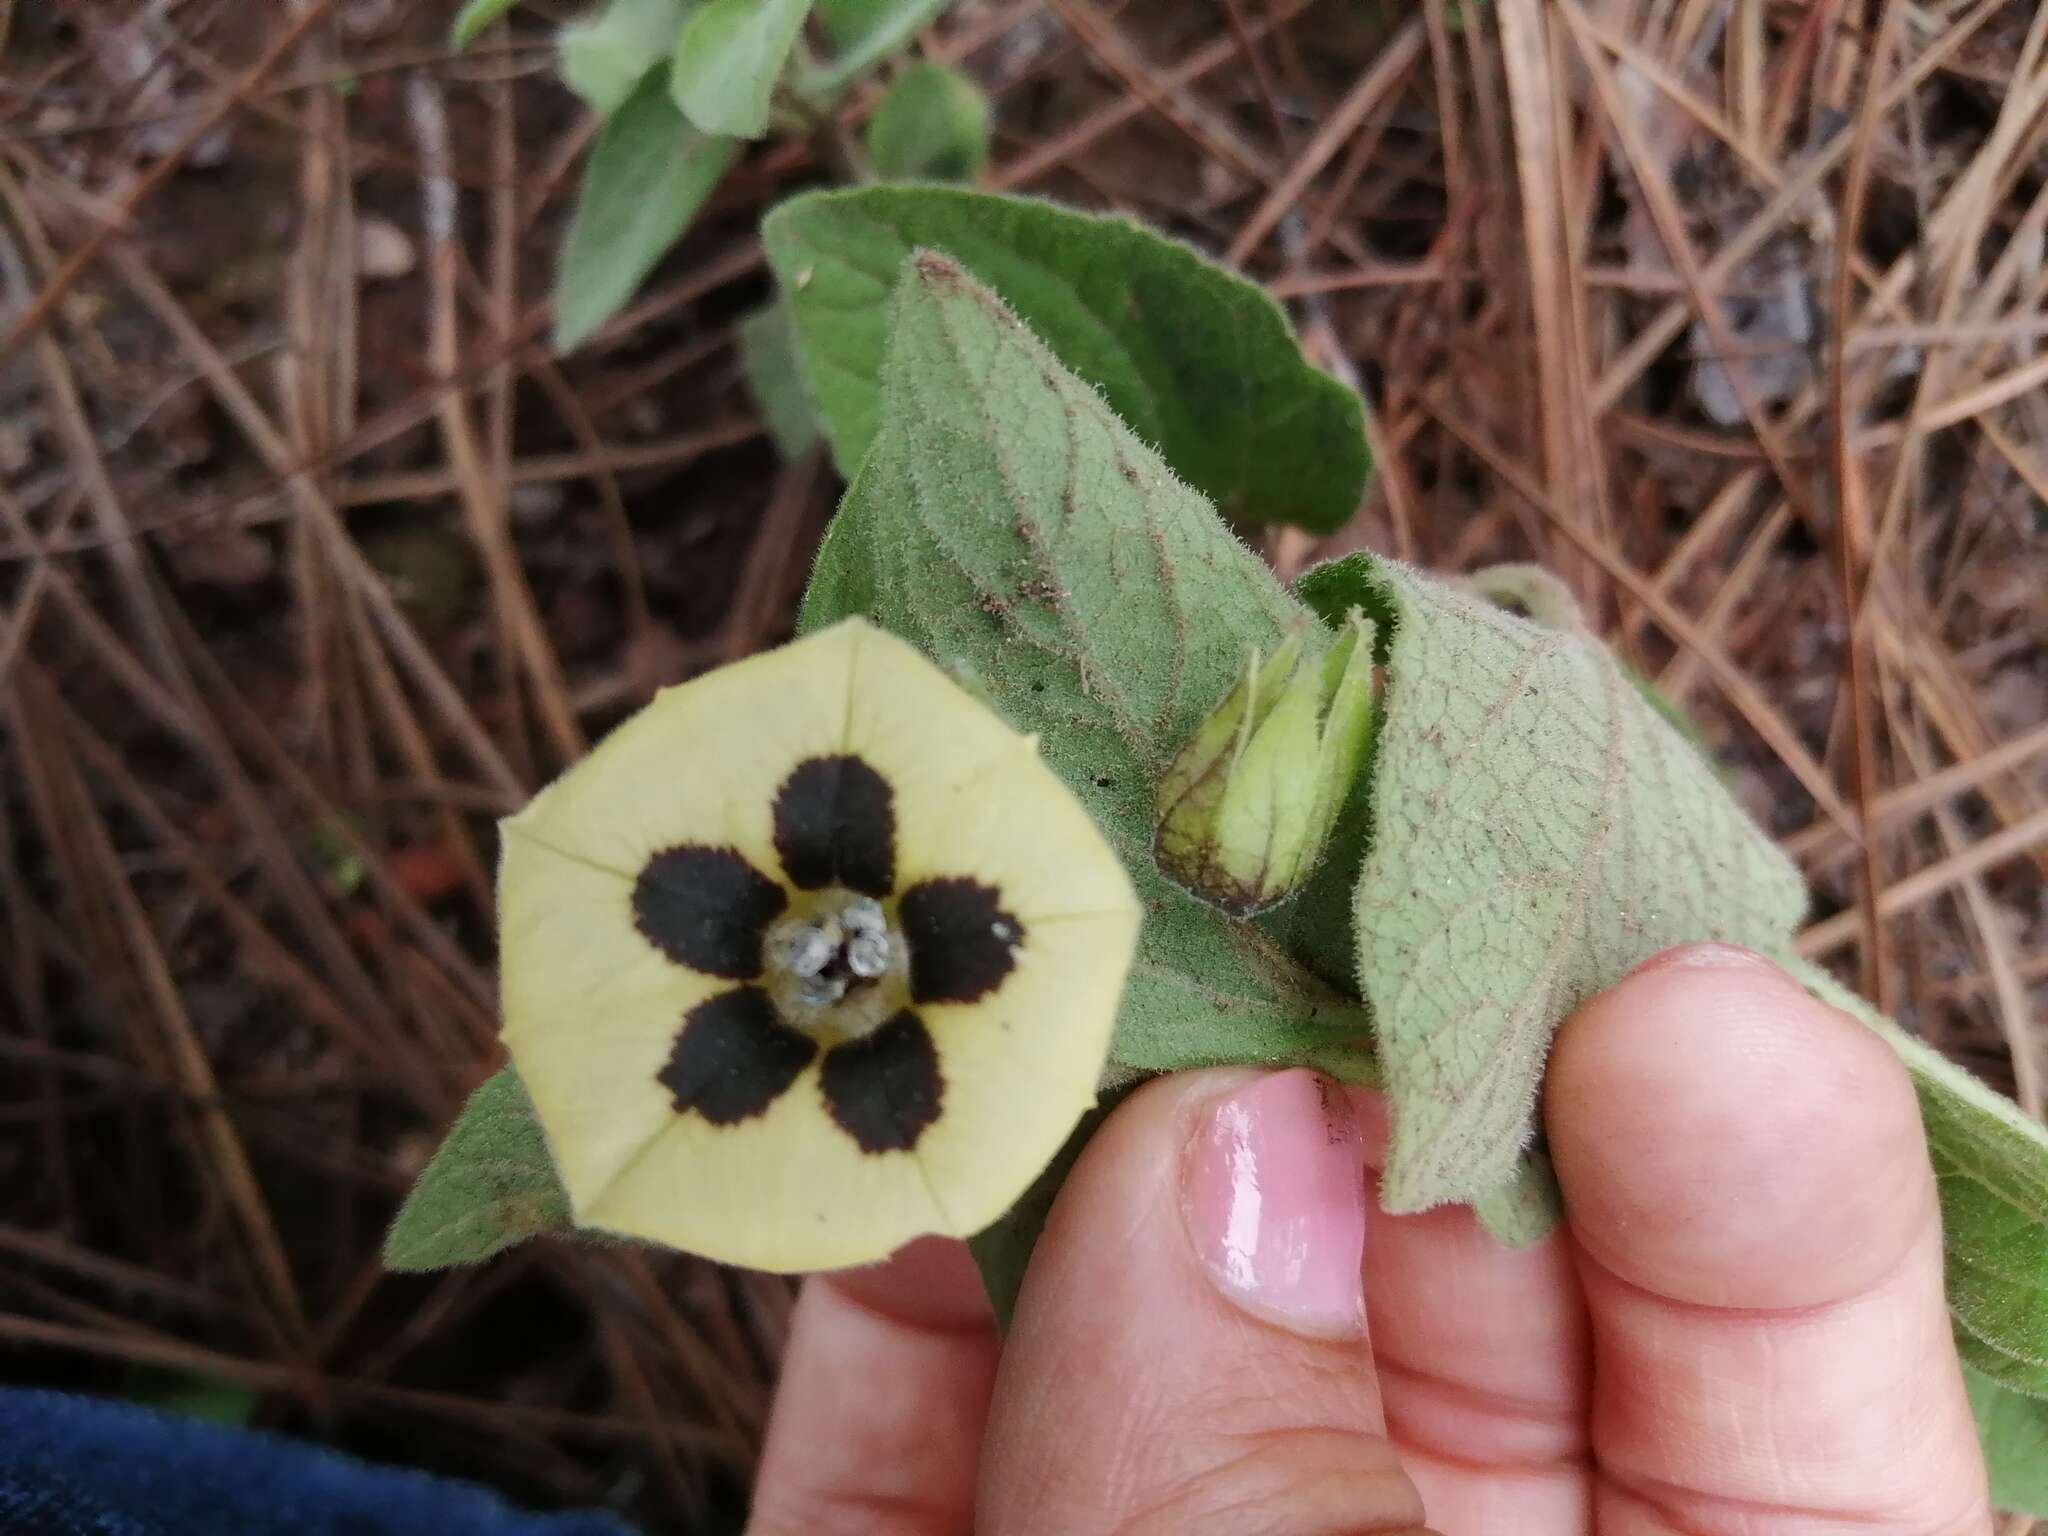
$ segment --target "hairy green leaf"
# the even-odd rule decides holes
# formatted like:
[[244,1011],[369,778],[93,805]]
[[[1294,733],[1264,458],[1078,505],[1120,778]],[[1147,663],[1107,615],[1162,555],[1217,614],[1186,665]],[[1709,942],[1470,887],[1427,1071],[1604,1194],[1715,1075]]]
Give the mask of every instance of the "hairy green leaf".
[[976,82],[958,71],[922,60],[913,64],[890,85],[867,123],[864,142],[875,173],[886,180],[974,181],[987,161],[991,129],[990,101]]
[[612,0],[598,16],[564,27],[558,42],[563,82],[601,116],[610,116],[627,98],[649,70],[672,54],[686,9],[684,0]]
[[1472,573],[1459,584],[1495,605],[1549,628],[1583,634],[1590,633],[1576,598],[1564,581],[1543,567],[1526,563],[1510,563],[1486,567]]
[[1264,292],[1175,242],[1125,220],[1081,214],[1039,201],[936,187],[875,187],[800,196],[775,209],[762,225],[768,257],[795,310],[801,362],[838,464],[850,476],[862,465],[881,417],[883,357],[890,334],[889,295],[906,256],[916,247],[944,251],[997,293],[1072,372],[1097,389],[1138,439],[1157,445],[1171,468],[1241,525],[1281,520],[1327,531],[1343,523],[1357,507],[1370,466],[1358,396],[1305,361],[1280,310]]
[[1770,951],[1785,942],[1805,905],[1798,874],[1725,792],[1704,760],[1630,686],[1605,648],[1581,632],[1538,624],[1394,563],[1357,556],[1359,578],[1380,588],[1393,619],[1381,729],[1375,748],[1372,832],[1353,906],[1361,987],[1372,1008],[1390,1102],[1391,1136],[1381,1198],[1391,1212],[1463,1200],[1499,1205],[1504,1187],[1529,1179],[1518,1161],[1535,1134],[1535,1097],[1553,1033],[1574,1006],[1659,950],[1684,941],[1718,940]]
[[816,412],[805,390],[797,362],[793,324],[786,302],[777,299],[744,317],[738,327],[740,357],[749,390],[784,460],[795,460],[811,450],[821,437]]
[[[1493,603],[1552,628],[1590,634],[1576,599],[1562,580],[1537,565],[1507,564],[1479,570],[1466,579],[1470,588]],[[1711,759],[1714,754],[1689,717],[1650,680],[1617,655],[1616,665],[1647,702],[1703,755]]]
[[[2006,1388],[2024,1396],[2048,1399],[2048,1368],[2019,1357],[1978,1337],[1956,1312],[1952,1301],[1950,1311],[1958,1354],[1965,1365],[1993,1379]],[[1950,1276],[1959,1267],[1953,1245],[1964,1239],[1944,1233],[1945,1270]]]
[[1227,920],[1166,881],[1151,859],[1153,787],[1167,761],[1231,684],[1248,646],[1265,646],[1311,619],[1201,501],[989,293],[950,259],[926,252],[907,265],[895,306],[880,433],[827,538],[801,620],[810,629],[861,612],[968,675],[1018,729],[1039,733],[1045,758],[1083,800],[1125,860],[1147,912],[1112,1051],[1121,1068],[1147,1072],[1227,1062],[1311,1062],[1356,1081],[1372,1075],[1366,1019],[1356,1004],[1314,978],[1253,927]]
[[688,20],[675,47],[671,88],[676,103],[688,120],[704,133],[756,139],[767,131],[772,95],[809,10],[810,0],[712,0]]
[[932,22],[948,7],[952,0],[816,0],[816,13],[836,52],[831,60],[800,73],[797,84],[798,92],[812,99],[828,99],[873,66],[905,49],[921,29]]
[[1496,1239],[1511,1247],[1528,1247],[1549,1234],[1563,1218],[1562,1194],[1548,1156],[1538,1150],[1524,1153],[1509,1181],[1471,1201],[1475,1216]]
[[554,341],[559,350],[570,351],[616,313],[680,236],[731,163],[737,147],[732,139],[707,137],[687,124],[669,97],[662,69],[650,70],[605,125],[590,156],[563,249],[555,299]]
[[513,1068],[507,1065],[478,1087],[402,1206],[384,1245],[384,1263],[394,1271],[425,1271],[478,1262],[531,1236],[572,1230],[570,1207],[529,1097]]
[[2009,1389],[2048,1398],[2048,1130],[2012,1103],[1883,1016],[1818,966],[1788,954],[1780,957],[1815,995],[1866,1023],[1891,1043],[1912,1073],[1937,1179],[1943,1221],[1946,1291],[1965,1361]]
[[1915,1074],[1940,1190],[1945,1236],[1947,1294],[1956,1319],[1983,1348],[1977,1363],[2008,1386],[2037,1395],[2048,1389],[2048,1205],[2040,1185],[2048,1157],[2036,1135],[2030,1139],[1946,1093],[1925,1074]]
[[450,36],[451,47],[458,51],[467,47],[492,23],[512,8],[517,0],[467,0],[451,25]]
[[1984,1374],[1965,1367],[1965,1382],[1990,1474],[1992,1502],[2002,1510],[2048,1517],[2048,1403],[2011,1390]]

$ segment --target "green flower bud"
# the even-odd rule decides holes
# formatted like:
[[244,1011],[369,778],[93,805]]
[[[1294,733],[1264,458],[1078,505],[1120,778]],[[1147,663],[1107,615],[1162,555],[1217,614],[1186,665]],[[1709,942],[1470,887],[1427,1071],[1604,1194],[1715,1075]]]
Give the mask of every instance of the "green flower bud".
[[1319,657],[1308,652],[1304,630],[1288,635],[1269,660],[1252,653],[1243,676],[1177,756],[1160,783],[1154,852],[1163,870],[1186,889],[1234,916],[1249,916],[1293,896],[1314,868],[1351,784],[1362,767],[1371,725],[1373,627],[1360,611],[1352,609],[1334,646]]

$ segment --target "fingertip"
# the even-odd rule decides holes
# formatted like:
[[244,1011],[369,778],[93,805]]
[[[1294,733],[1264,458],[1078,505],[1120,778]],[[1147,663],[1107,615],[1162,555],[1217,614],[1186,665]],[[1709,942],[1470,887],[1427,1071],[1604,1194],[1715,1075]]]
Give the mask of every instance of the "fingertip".
[[758,1472],[748,1536],[886,1529],[912,1536],[962,1530],[970,1526],[981,1438],[996,1370],[997,1342],[991,1311],[966,1245],[947,1238],[915,1239],[883,1263],[813,1277],[806,1282],[796,1307]]
[[[1227,1068],[1166,1076],[1140,1087],[1092,1138],[1056,1202],[1038,1246],[1012,1334],[1021,1335],[1044,1298],[1060,1293],[1039,1279],[1110,1265],[1123,1285],[1150,1285],[1152,1307],[1184,1308],[1190,1317],[1205,1315],[1214,1299],[1308,1338],[1347,1340],[1364,1334],[1360,1257],[1367,1217],[1362,1149],[1353,1102],[1338,1086],[1310,1071]],[[1104,1253],[1103,1231],[1123,1234],[1117,1249]]]
[[1289,1530],[1418,1531],[1422,1511],[1389,1443],[1365,1329],[1361,1254],[1367,1226],[1363,1150],[1351,1102],[1328,1081],[1304,1070],[1217,1069],[1174,1076],[1140,1087],[1106,1119],[1070,1172],[1038,1241],[1004,1348],[983,1463],[977,1530],[1244,1530],[1247,1510],[1283,1509]]
[[1559,1035],[1546,1086],[1546,1123],[1576,1242],[1590,1257],[1621,1279],[1671,1299],[1700,1305],[1784,1308],[1827,1304],[1869,1289],[1896,1265],[1936,1216],[1924,1138],[1911,1082],[1895,1054],[1871,1031],[1816,1000],[1762,956],[1719,944],[1668,950],[1580,1008]]
[[1358,1126],[1365,1165],[1376,1173],[1384,1170],[1391,1131],[1391,1123],[1386,1094],[1381,1090],[1348,1085],[1344,1091],[1349,1101]]
[[993,1329],[994,1317],[987,1295],[967,1244],[954,1238],[920,1237],[906,1244],[888,1259],[876,1264],[833,1272],[824,1278],[866,1309],[905,1324],[942,1332]]
[[1309,1071],[1296,1069],[1261,1076],[1204,1105],[1182,1148],[1182,1204],[1185,1231],[1210,1279],[1222,1294],[1256,1316],[1315,1338],[1355,1339],[1366,1333],[1361,1265],[1367,1221],[1362,1141],[1352,1103],[1339,1086]]

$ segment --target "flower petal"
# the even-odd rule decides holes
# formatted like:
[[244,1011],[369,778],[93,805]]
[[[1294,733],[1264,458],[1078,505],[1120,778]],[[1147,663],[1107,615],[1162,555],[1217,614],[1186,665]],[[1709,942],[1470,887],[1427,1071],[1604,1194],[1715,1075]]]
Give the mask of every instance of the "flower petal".
[[756,987],[739,987],[703,1001],[685,1016],[670,1059],[657,1078],[673,1095],[673,1108],[680,1114],[695,1112],[713,1125],[726,1126],[760,1115],[791,1086],[818,1052],[816,1041],[783,1023],[767,994]]
[[1070,1042],[1092,1040],[1105,1055],[1139,917],[1128,909],[1089,917],[1047,920],[1034,925],[1013,971],[996,991],[980,1003],[927,1005],[918,1010],[932,1036],[945,1086],[944,1112],[919,1140],[916,1150],[938,1203],[962,1234],[976,1232],[1006,1211],[1018,1192],[999,1196],[1019,1161],[1018,1147],[1057,1148],[1094,1101],[1102,1054],[1091,1059]]
[[772,792],[800,762],[843,750],[853,647],[830,634],[771,651],[660,692],[650,704],[615,728],[583,761],[556,780],[505,825],[525,835],[633,878],[655,852],[682,844],[731,848],[765,876],[780,874],[772,814]]
[[944,1086],[932,1037],[917,1013],[906,1008],[866,1037],[838,1046],[827,1054],[820,1068],[820,1085],[828,1111],[864,1153],[912,1150],[942,1111]]
[[636,932],[630,880],[610,870],[570,857],[507,826],[500,873],[501,993],[505,1042],[527,1087],[574,1208],[578,1210],[675,1117],[671,1091],[656,1079],[671,1057],[683,1017],[709,997],[731,985],[676,964]]
[[797,765],[776,791],[772,809],[775,844],[788,878],[802,890],[836,885],[879,898],[890,895],[894,884],[895,834],[894,792],[886,779],[858,755],[836,754],[809,759]]
[[899,783],[898,885],[905,890],[932,879],[969,877],[1001,892],[1001,905],[1030,931],[1040,919],[1128,909],[1134,900],[1128,875],[1081,804],[1035,752],[1014,753],[950,789],[913,796]]
[[1016,950],[1025,942],[1024,929],[1015,917],[1001,907],[1001,895],[995,888],[964,876],[923,881],[903,893],[899,905],[899,920],[910,949],[911,992],[915,1002],[975,1002],[995,990],[1014,967]]
[[765,927],[786,909],[788,898],[782,887],[762,874],[734,849],[685,844],[656,852],[641,869],[635,881],[632,898],[635,923],[641,935],[674,962],[711,975],[745,980],[760,974]]
[[834,1268],[877,1260],[917,1234],[958,1231],[936,1205],[920,1156],[900,1151],[865,1152],[828,1111],[820,1080],[820,1064],[814,1063],[758,1117],[719,1127],[696,1115],[676,1116],[577,1212],[579,1223],[667,1244],[721,1261],[782,1273]]

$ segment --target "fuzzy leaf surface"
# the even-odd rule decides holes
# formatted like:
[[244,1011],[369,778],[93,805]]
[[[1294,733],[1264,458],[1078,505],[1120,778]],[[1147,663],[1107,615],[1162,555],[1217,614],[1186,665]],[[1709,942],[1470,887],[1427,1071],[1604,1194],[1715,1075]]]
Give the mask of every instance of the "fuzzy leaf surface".
[[992,110],[987,96],[971,77],[944,66],[920,60],[907,68],[887,89],[866,126],[865,145],[876,174],[885,180],[974,181],[988,158]]
[[2021,1395],[2048,1399],[2048,1130],[2011,1102],[1892,1022],[1819,966],[1785,954],[1780,958],[1816,996],[1862,1021],[1890,1042],[1912,1074],[1937,1181],[1943,1224],[1946,1293],[1965,1364]]
[[738,325],[739,350],[747,387],[784,460],[794,461],[814,447],[821,436],[816,413],[805,389],[796,357],[793,323],[787,303],[778,298],[744,317]]
[[1230,685],[1252,645],[1270,650],[1285,631],[1309,625],[1320,647],[1329,637],[1202,502],[993,296],[951,259],[926,252],[907,265],[895,305],[880,432],[826,539],[801,620],[807,630],[859,612],[907,638],[976,687],[1018,729],[1040,734],[1044,758],[1077,793],[1128,867],[1147,910],[1136,963],[1125,993],[1112,1054],[1124,1075],[1230,1062],[1314,1062],[1357,1082],[1372,1074],[1365,1016],[1356,1004],[1316,979],[1251,926],[1232,922],[1167,882],[1151,859],[1153,787],[1168,760]]
[[1992,1502],[2002,1510],[2048,1517],[2048,1402],[2019,1393],[1966,1366],[1965,1383],[1989,1471]]
[[1536,1093],[1554,1032],[1575,1006],[1654,953],[1680,942],[1714,940],[1770,951],[1785,943],[1806,903],[1798,873],[1728,795],[1706,762],[1640,696],[1597,640],[1507,613],[1482,597],[1393,563],[1360,556],[1357,577],[1379,588],[1393,621],[1375,760],[1371,840],[1352,905],[1360,984],[1373,1012],[1390,1103],[1391,1138],[1381,1197],[1388,1211],[1413,1211],[1456,1200],[1499,1206],[1507,1186],[1541,1191],[1520,1160],[1536,1134]]
[[811,99],[828,99],[872,67],[908,48],[918,32],[946,10],[953,0],[816,0],[815,13],[835,52],[828,61],[800,70],[796,88]]
[[1125,220],[1078,213],[1036,200],[931,186],[881,187],[801,195],[777,208],[762,224],[768,258],[794,307],[802,365],[842,473],[859,470],[882,418],[884,354],[891,334],[890,294],[906,257],[920,247],[947,253],[997,294],[1071,372],[1098,389],[1138,439],[1157,445],[1168,465],[1230,518],[1245,525],[1281,520],[1324,531],[1336,528],[1356,509],[1370,466],[1357,394],[1306,362],[1281,310],[1260,288],[1208,262],[1187,247]]
[[564,26],[559,38],[560,72],[564,83],[602,117],[616,111],[651,68],[671,55],[686,8],[683,0],[612,0],[598,16]]
[[391,1271],[425,1271],[478,1262],[529,1237],[572,1230],[570,1207],[530,1100],[515,1070],[507,1065],[478,1087],[404,1203],[385,1241],[384,1262]]
[[731,163],[736,149],[734,140],[704,136],[686,122],[670,98],[662,69],[654,68],[646,75],[606,122],[589,158],[563,249],[555,297],[554,343],[561,352],[573,349],[616,313],[681,235]]
[[671,83],[675,103],[694,127],[707,134],[757,139],[767,132],[772,96],[810,7],[810,0],[712,0],[689,18],[676,42]]

